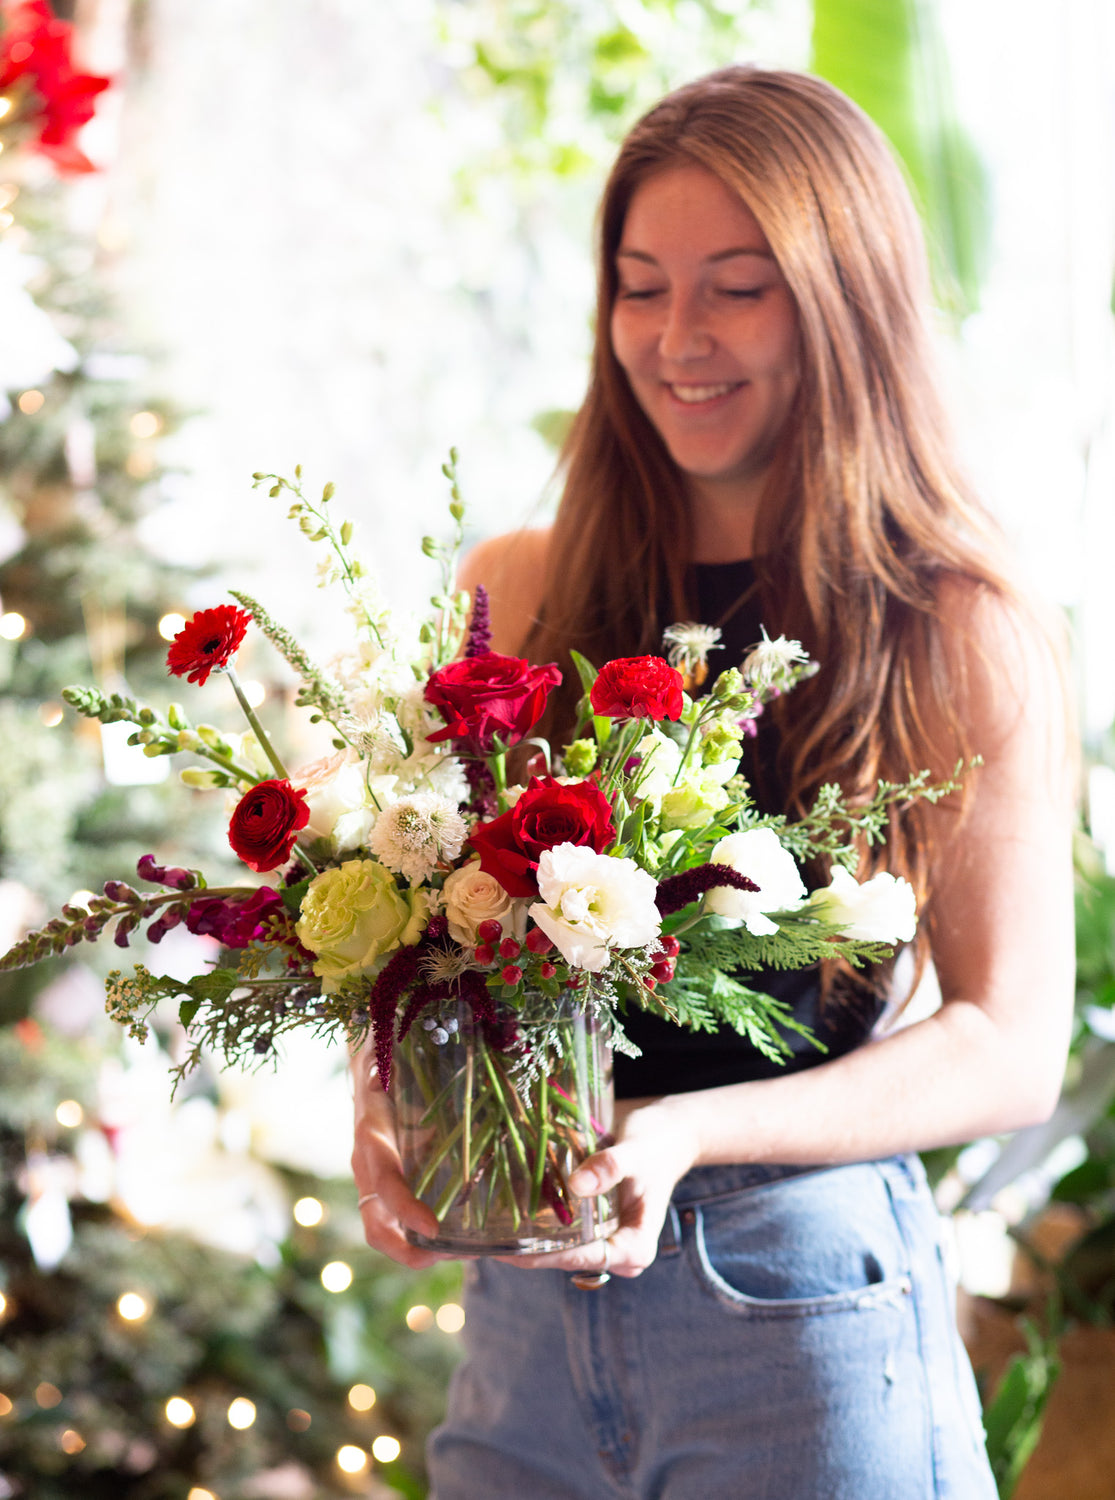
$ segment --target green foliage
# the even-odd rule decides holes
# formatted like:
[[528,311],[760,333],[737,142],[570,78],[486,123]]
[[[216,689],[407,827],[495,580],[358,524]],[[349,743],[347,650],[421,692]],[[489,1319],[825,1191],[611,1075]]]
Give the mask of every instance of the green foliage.
[[1044,1335],[1033,1322],[1023,1323],[1028,1345],[1027,1352],[1012,1358],[992,1400],[983,1409],[988,1455],[1001,1500],[1009,1500],[1039,1440],[1050,1392],[1060,1369],[1056,1339]]

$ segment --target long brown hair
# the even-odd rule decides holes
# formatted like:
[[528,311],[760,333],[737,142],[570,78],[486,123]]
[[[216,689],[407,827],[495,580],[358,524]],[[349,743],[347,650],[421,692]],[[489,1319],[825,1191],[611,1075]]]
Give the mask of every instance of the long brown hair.
[[[899,781],[924,766],[941,772],[971,750],[958,712],[956,623],[944,617],[941,586],[960,579],[1026,608],[1004,571],[998,530],[967,488],[952,459],[934,386],[926,320],[928,282],[922,233],[905,182],[883,136],[862,111],[832,86],[810,76],[739,66],[716,72],[669,95],[630,131],[609,178],[600,210],[597,318],[590,387],[563,454],[565,489],[553,531],[543,601],[525,648],[538,659],[561,659],[571,644],[598,663],[612,655],[657,650],[664,623],[690,617],[691,526],[684,481],[633,396],[610,342],[610,322],[617,286],[615,258],[631,196],[650,175],[677,164],[700,164],[741,196],[765,234],[798,307],[801,348],[801,382],[756,520],[755,564],[767,628],[802,641],[824,670],[779,704],[781,773],[791,812],[803,810],[821,783],[838,782],[853,799],[869,796],[880,776]],[[894,821],[887,845],[864,850],[864,874],[883,866],[910,879],[922,900],[927,896],[940,821],[916,803]]]

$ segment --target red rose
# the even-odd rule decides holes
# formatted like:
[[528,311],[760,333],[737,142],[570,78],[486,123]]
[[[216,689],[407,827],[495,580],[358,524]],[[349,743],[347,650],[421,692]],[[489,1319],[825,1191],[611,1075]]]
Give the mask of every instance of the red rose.
[[534,777],[513,808],[490,822],[479,824],[473,831],[470,842],[480,856],[481,869],[496,878],[512,898],[537,896],[536,872],[542,852],[565,842],[588,847],[601,854],[617,837],[610,802],[595,781],[585,781],[563,784],[551,777]]
[[594,715],[620,719],[647,718],[655,720],[680,718],[683,706],[683,681],[681,673],[658,656],[640,656],[610,661],[601,669],[591,690],[590,700]]
[[237,856],[250,868],[259,874],[281,867],[289,858],[298,833],[308,823],[310,814],[304,790],[293,787],[288,780],[266,780],[257,784],[243,796],[234,811],[229,826],[229,842]]
[[560,669],[554,664],[536,666],[520,659],[490,651],[452,663],[431,675],[425,686],[425,698],[440,711],[448,726],[429,737],[433,742],[461,738],[473,741],[482,751],[488,748],[496,735],[508,746],[524,738],[542,715],[550,691],[561,682]]
[[229,605],[223,605],[197,612],[174,637],[167,654],[168,673],[178,676],[188,675],[188,681],[204,684],[212,670],[226,667],[240,646],[252,617],[248,612]]

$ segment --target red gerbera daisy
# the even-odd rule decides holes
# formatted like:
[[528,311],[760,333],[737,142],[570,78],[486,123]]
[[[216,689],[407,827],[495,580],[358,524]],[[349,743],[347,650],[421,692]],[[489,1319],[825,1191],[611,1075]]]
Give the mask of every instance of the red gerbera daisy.
[[174,637],[167,654],[168,673],[177,676],[188,675],[188,681],[204,684],[212,671],[226,667],[240,646],[252,617],[250,613],[230,605],[223,605],[197,612]]

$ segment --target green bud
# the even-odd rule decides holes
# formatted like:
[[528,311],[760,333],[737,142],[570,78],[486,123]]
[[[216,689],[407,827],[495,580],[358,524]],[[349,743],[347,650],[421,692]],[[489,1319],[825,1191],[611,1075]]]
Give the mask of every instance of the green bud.
[[172,751],[160,743],[156,742],[149,742],[144,744],[143,749],[143,754],[149,758],[156,758],[162,754],[172,753]]
[[362,562],[358,559],[354,559],[350,564],[350,569],[351,575],[355,578],[364,578],[366,570]]
[[301,481],[302,475],[302,468],[301,464],[297,464],[294,470],[295,478]]
[[139,711],[138,718],[141,723],[145,725],[153,725],[156,721],[156,716],[153,710],[145,706]]
[[311,541],[316,543],[326,539],[328,535],[327,528],[318,528],[315,532],[308,533]]
[[322,499],[323,503],[329,502],[332,498],[335,492],[335,487],[333,482],[328,482],[324,487],[322,494]]
[[262,481],[268,477],[268,476],[261,472],[258,471],[253,473],[252,477],[253,481],[258,482]]
[[316,523],[312,518],[306,515],[302,515],[299,520],[299,525],[304,534],[311,537],[316,528]]
[[449,609],[451,601],[445,594],[438,594],[431,597],[430,601],[434,608],[441,610]]
[[431,536],[426,536],[422,538],[421,549],[424,555],[429,558],[434,558],[437,553],[437,541]]
[[458,500],[453,500],[449,507],[450,513],[454,520],[461,521],[464,517],[466,509],[463,503]]
[[201,767],[194,766],[185,768],[179,774],[181,783],[192,789],[207,790],[223,785],[225,779],[221,773],[205,769]]
[[454,466],[458,463],[459,455],[458,450],[455,446],[450,448],[449,453],[450,463]]
[[351,520],[346,520],[343,524],[340,531],[340,538],[342,545],[347,546],[350,544],[354,531],[354,527]]
[[566,767],[571,775],[583,777],[588,775],[597,764],[597,747],[593,741],[586,739],[579,739],[572,742],[567,748],[564,758]]
[[434,639],[434,630],[428,622],[423,622],[419,630],[419,640],[421,644],[430,644]]
[[197,749],[201,742],[199,736],[191,730],[183,730],[178,733],[176,744],[177,750],[182,751],[192,751]]
[[443,463],[441,467],[442,474],[448,479],[453,480],[453,470],[449,463]]
[[167,712],[167,720],[171,727],[177,730],[189,729],[189,721],[181,705],[173,702],[168,705]]
[[280,495],[282,488],[281,484],[276,484],[269,490],[269,495],[272,497],[276,497]]
[[220,749],[224,743],[221,733],[213,726],[206,724],[198,724],[196,732],[205,745],[212,749]]
[[304,510],[301,504],[296,503],[289,508],[287,515],[288,519],[293,520],[300,516]]
[[717,679],[713,689],[713,696],[719,700],[723,700],[738,696],[743,688],[743,678],[738,668],[730,668],[722,672]]

